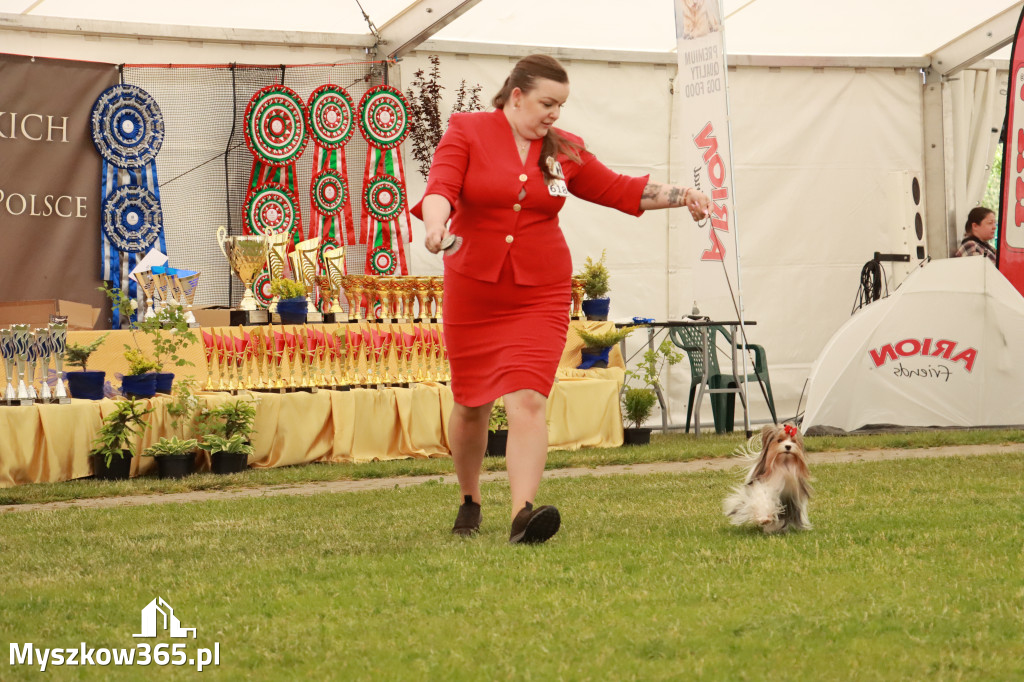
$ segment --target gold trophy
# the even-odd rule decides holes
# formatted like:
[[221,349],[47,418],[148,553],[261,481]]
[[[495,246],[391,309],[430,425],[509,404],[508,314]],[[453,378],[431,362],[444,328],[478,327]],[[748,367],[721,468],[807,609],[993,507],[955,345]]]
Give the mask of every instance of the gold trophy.
[[584,282],[583,278],[577,277],[572,277],[571,282],[571,298],[572,302],[571,313],[571,319],[577,320],[581,319],[582,313],[582,302],[584,294]]
[[341,277],[340,285],[348,306],[348,321],[356,321],[361,293],[357,294],[356,289],[357,276],[347,275]]
[[392,321],[396,322],[400,320],[405,316],[402,309],[403,301],[401,295],[401,283],[398,277],[383,277],[383,291],[388,300]]
[[176,303],[173,297],[173,293],[169,291],[170,287],[170,282],[166,274],[166,266],[154,266],[151,270],[152,275],[156,284],[156,288],[159,293],[160,303],[155,308],[155,313],[158,314],[165,308]]
[[67,326],[66,322],[59,322],[49,324],[50,342],[55,363],[56,375],[56,383],[53,395],[54,401],[60,404],[70,404],[71,399],[67,392],[64,380],[63,362],[66,349],[66,342]]
[[343,313],[338,297],[339,292],[343,291],[342,282],[345,272],[345,252],[343,248],[326,249],[323,253],[323,257],[327,272],[327,277],[329,281],[329,288],[331,303],[332,304],[328,312],[335,314],[339,314]]
[[357,385],[362,383],[359,378],[359,365],[360,349],[362,341],[362,336],[360,332],[353,333],[346,329],[346,380],[351,385]]
[[369,318],[372,312],[368,307],[366,313],[366,319],[363,315],[363,300],[369,296],[369,292],[372,282],[372,277],[364,275],[350,275],[351,289],[355,302],[354,311],[350,306],[350,321],[354,321],[358,322]]
[[250,330],[250,342],[252,349],[252,356],[256,371],[256,379],[252,387],[258,390],[266,388],[267,385],[263,377],[263,373],[265,346],[265,340],[263,335],[259,328],[254,328]]
[[430,291],[435,303],[435,313],[434,318],[439,321],[442,319],[443,287],[443,277],[437,276],[429,277],[430,283]]
[[151,271],[136,272],[134,277],[140,288],[143,291],[145,299],[145,311],[142,319],[150,319],[156,316],[154,305],[157,286],[156,281]]
[[342,386],[348,385],[351,383],[348,376],[346,359],[347,355],[346,350],[346,337],[339,327],[331,332],[334,338],[334,353],[332,360],[337,363],[337,372],[335,372],[332,364],[332,373],[337,379],[336,384]]
[[252,291],[252,285],[267,259],[268,244],[265,237],[261,235],[245,236],[228,236],[226,227],[220,226],[217,232],[217,242],[228,261],[232,269],[244,285],[245,289],[239,308],[244,311],[257,311],[257,303]]
[[[270,273],[272,279],[279,279],[283,277],[288,255],[287,249],[290,238],[289,233],[285,232],[266,235],[268,246],[267,267]],[[269,307],[269,312],[277,312],[277,304],[281,297],[275,294],[273,299]]]
[[416,318],[415,309],[416,294],[415,289],[415,282],[414,278],[408,277],[399,277],[398,282],[399,294],[401,298],[403,313],[402,319],[407,323],[411,322]]
[[179,301],[185,305],[185,321],[190,327],[194,327],[198,326],[196,319],[192,311],[192,309],[201,273],[197,272],[178,270],[172,277],[176,284],[180,296]]
[[419,309],[419,313],[418,318],[423,322],[429,321],[431,317],[431,290],[429,277],[415,277],[413,286]]
[[375,276],[371,278],[372,289],[369,298],[370,306],[374,306],[374,298],[380,303],[380,315],[375,317],[377,322],[382,322],[391,318],[390,299],[386,280],[389,279],[381,276]]
[[[320,240],[316,238],[302,241],[296,244],[294,251],[289,255],[293,272],[293,278],[304,283],[309,291],[313,291],[318,273],[318,259]],[[313,295],[309,296],[307,306],[308,313],[317,313]]]

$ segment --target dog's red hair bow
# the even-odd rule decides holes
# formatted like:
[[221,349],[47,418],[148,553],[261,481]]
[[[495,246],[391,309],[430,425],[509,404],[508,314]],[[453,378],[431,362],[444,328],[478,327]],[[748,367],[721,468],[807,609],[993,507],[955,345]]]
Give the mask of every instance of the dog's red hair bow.
[[785,424],[783,427],[785,434],[790,437],[794,437],[797,435],[798,431],[796,427],[790,424]]

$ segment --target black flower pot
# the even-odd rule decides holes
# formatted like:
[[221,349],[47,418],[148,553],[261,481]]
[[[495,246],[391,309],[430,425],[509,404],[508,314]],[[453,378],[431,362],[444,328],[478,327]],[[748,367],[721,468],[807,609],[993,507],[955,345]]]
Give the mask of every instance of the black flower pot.
[[507,442],[508,434],[508,430],[490,431],[488,433],[486,456],[497,456],[504,457],[506,453]]
[[237,473],[246,470],[248,463],[248,455],[244,453],[215,452],[211,454],[211,472],[218,474],[228,474]]
[[187,453],[182,455],[164,455],[156,457],[159,479],[181,479],[193,473],[194,469],[195,453]]
[[127,397],[134,398],[151,398],[156,394],[157,373],[148,373],[140,375],[127,375],[122,378],[121,392]]
[[623,445],[646,445],[650,443],[651,431],[653,429],[644,427],[645,428],[625,428]]
[[307,318],[308,306],[306,297],[299,298],[281,299],[278,303],[277,310],[283,324],[305,324]]
[[607,321],[610,307],[610,297],[593,299],[587,299],[582,302],[582,308],[587,320],[602,321]]
[[175,375],[174,373],[156,373],[156,393],[172,394],[173,382]]
[[108,466],[103,455],[92,455],[91,457],[93,466],[94,478],[98,480],[124,480],[129,479],[132,459],[132,453],[128,450],[122,450],[122,456],[111,458],[110,465]]
[[105,375],[105,371],[82,371],[80,372],[67,372],[65,376],[70,394],[73,398],[95,400],[101,400],[104,396],[103,392]]

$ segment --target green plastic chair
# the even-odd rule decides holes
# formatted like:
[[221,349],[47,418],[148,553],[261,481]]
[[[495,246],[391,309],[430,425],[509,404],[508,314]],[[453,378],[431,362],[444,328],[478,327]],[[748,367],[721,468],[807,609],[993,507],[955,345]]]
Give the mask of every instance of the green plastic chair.
[[[669,330],[671,342],[686,353],[691,368],[691,383],[687,407],[686,432],[689,432],[696,392],[704,375],[703,347],[700,328],[674,327]],[[736,384],[732,375],[720,370],[717,354],[717,341],[720,334],[731,349],[732,337],[723,326],[708,327],[709,342],[708,375],[707,385],[709,389],[735,388]],[[735,418],[735,393],[710,393],[716,433],[732,432]],[[773,421],[777,420],[768,372],[765,348],[759,345],[749,343],[747,348],[754,353],[754,372],[747,375],[748,386],[756,386],[759,376],[764,383],[767,402]]]

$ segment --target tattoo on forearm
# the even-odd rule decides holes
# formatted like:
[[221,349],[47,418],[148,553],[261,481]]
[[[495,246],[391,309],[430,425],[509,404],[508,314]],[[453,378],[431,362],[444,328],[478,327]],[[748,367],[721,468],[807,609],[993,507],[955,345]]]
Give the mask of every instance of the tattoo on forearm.
[[669,189],[668,196],[668,204],[673,207],[682,205],[681,197],[685,196],[685,192],[680,190],[680,188],[674,186]]
[[642,200],[646,199],[655,200],[660,190],[660,185],[656,183],[648,183],[645,187],[642,194],[641,198]]

